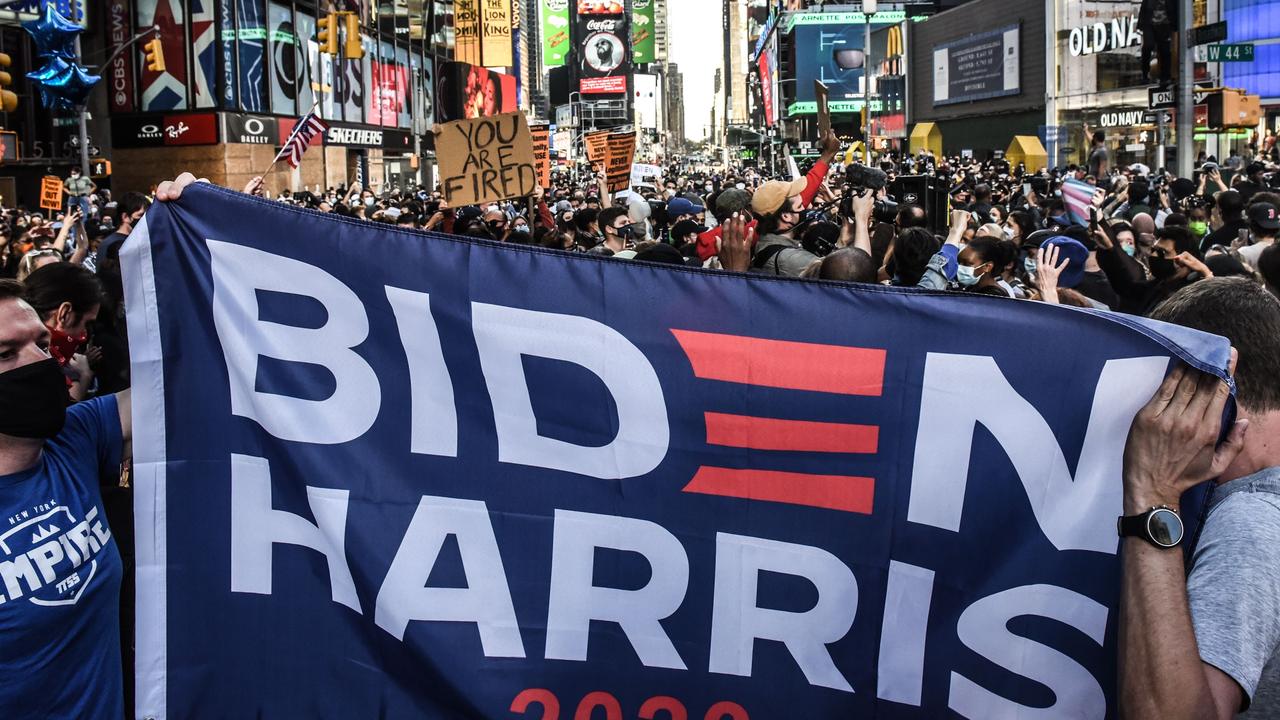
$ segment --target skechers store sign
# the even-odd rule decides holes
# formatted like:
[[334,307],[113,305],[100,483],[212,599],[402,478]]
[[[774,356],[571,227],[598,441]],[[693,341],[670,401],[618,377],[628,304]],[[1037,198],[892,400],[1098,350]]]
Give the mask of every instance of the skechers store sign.
[[1090,25],[1071,29],[1069,35],[1069,49],[1072,56],[1085,56],[1097,53],[1118,50],[1130,47],[1141,46],[1143,36],[1137,26],[1136,16],[1129,15],[1113,19],[1108,22],[1100,22]]

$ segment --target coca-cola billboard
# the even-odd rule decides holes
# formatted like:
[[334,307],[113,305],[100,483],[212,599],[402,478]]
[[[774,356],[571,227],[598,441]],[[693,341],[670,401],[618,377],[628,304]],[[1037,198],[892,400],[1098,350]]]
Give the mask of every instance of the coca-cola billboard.
[[581,4],[576,19],[576,39],[578,51],[579,89],[585,94],[611,95],[626,94],[632,69],[629,36],[629,20],[625,14],[609,14],[584,13]]
[[[118,54],[107,67],[104,77],[108,86],[110,109],[114,112],[130,112],[135,111],[133,69],[134,53],[125,51]],[[114,52],[129,42],[132,36],[131,25],[132,8],[130,0],[108,0],[106,11],[107,34],[109,52]]]

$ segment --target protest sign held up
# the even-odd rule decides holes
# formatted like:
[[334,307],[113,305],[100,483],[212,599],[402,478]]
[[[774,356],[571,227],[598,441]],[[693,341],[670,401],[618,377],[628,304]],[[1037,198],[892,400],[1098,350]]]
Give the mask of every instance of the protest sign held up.
[[550,151],[550,127],[547,123],[530,126],[535,164],[539,186],[548,187],[552,186]]
[[40,208],[48,210],[57,211],[61,209],[62,205],[63,189],[64,184],[62,179],[55,176],[46,176],[42,178],[40,197]]
[[611,134],[607,139],[607,148],[605,168],[609,192],[619,192],[629,189],[631,185],[631,170],[635,152],[636,142],[636,132],[632,132]]
[[608,149],[608,141],[611,133],[607,130],[588,133],[584,137],[585,152],[588,160],[591,165],[598,168],[605,162]]
[[526,118],[520,111],[492,116],[456,121],[435,126],[437,154],[441,176],[441,188],[446,200],[453,206],[494,202],[529,196],[534,192],[538,182],[532,139]]

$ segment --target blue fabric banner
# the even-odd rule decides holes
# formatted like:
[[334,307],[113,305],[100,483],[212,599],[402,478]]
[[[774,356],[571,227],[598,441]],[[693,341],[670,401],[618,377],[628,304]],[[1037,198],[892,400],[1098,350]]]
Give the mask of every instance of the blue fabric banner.
[[1011,300],[699,271],[462,240],[323,216],[205,185],[188,188],[180,202],[155,204],[122,253],[133,357],[138,564],[139,718],[757,718],[1114,717],[1121,458],[1128,427],[1175,357],[1224,377],[1229,348],[1223,339],[1119,316]]

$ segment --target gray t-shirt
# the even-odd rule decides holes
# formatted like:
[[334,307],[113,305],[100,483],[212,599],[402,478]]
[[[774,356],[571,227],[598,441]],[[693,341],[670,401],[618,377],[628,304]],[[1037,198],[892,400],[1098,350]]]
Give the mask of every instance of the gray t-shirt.
[[1109,154],[1105,146],[1098,146],[1093,149],[1089,155],[1088,162],[1089,174],[1101,180],[1098,176],[1102,174],[1104,165],[1108,164]]
[[1280,711],[1280,662],[1269,664],[1280,642],[1280,532],[1280,466],[1220,485],[1216,490],[1193,559],[1187,585],[1193,623],[1201,658],[1234,679],[1253,703],[1249,717],[1272,717]]

